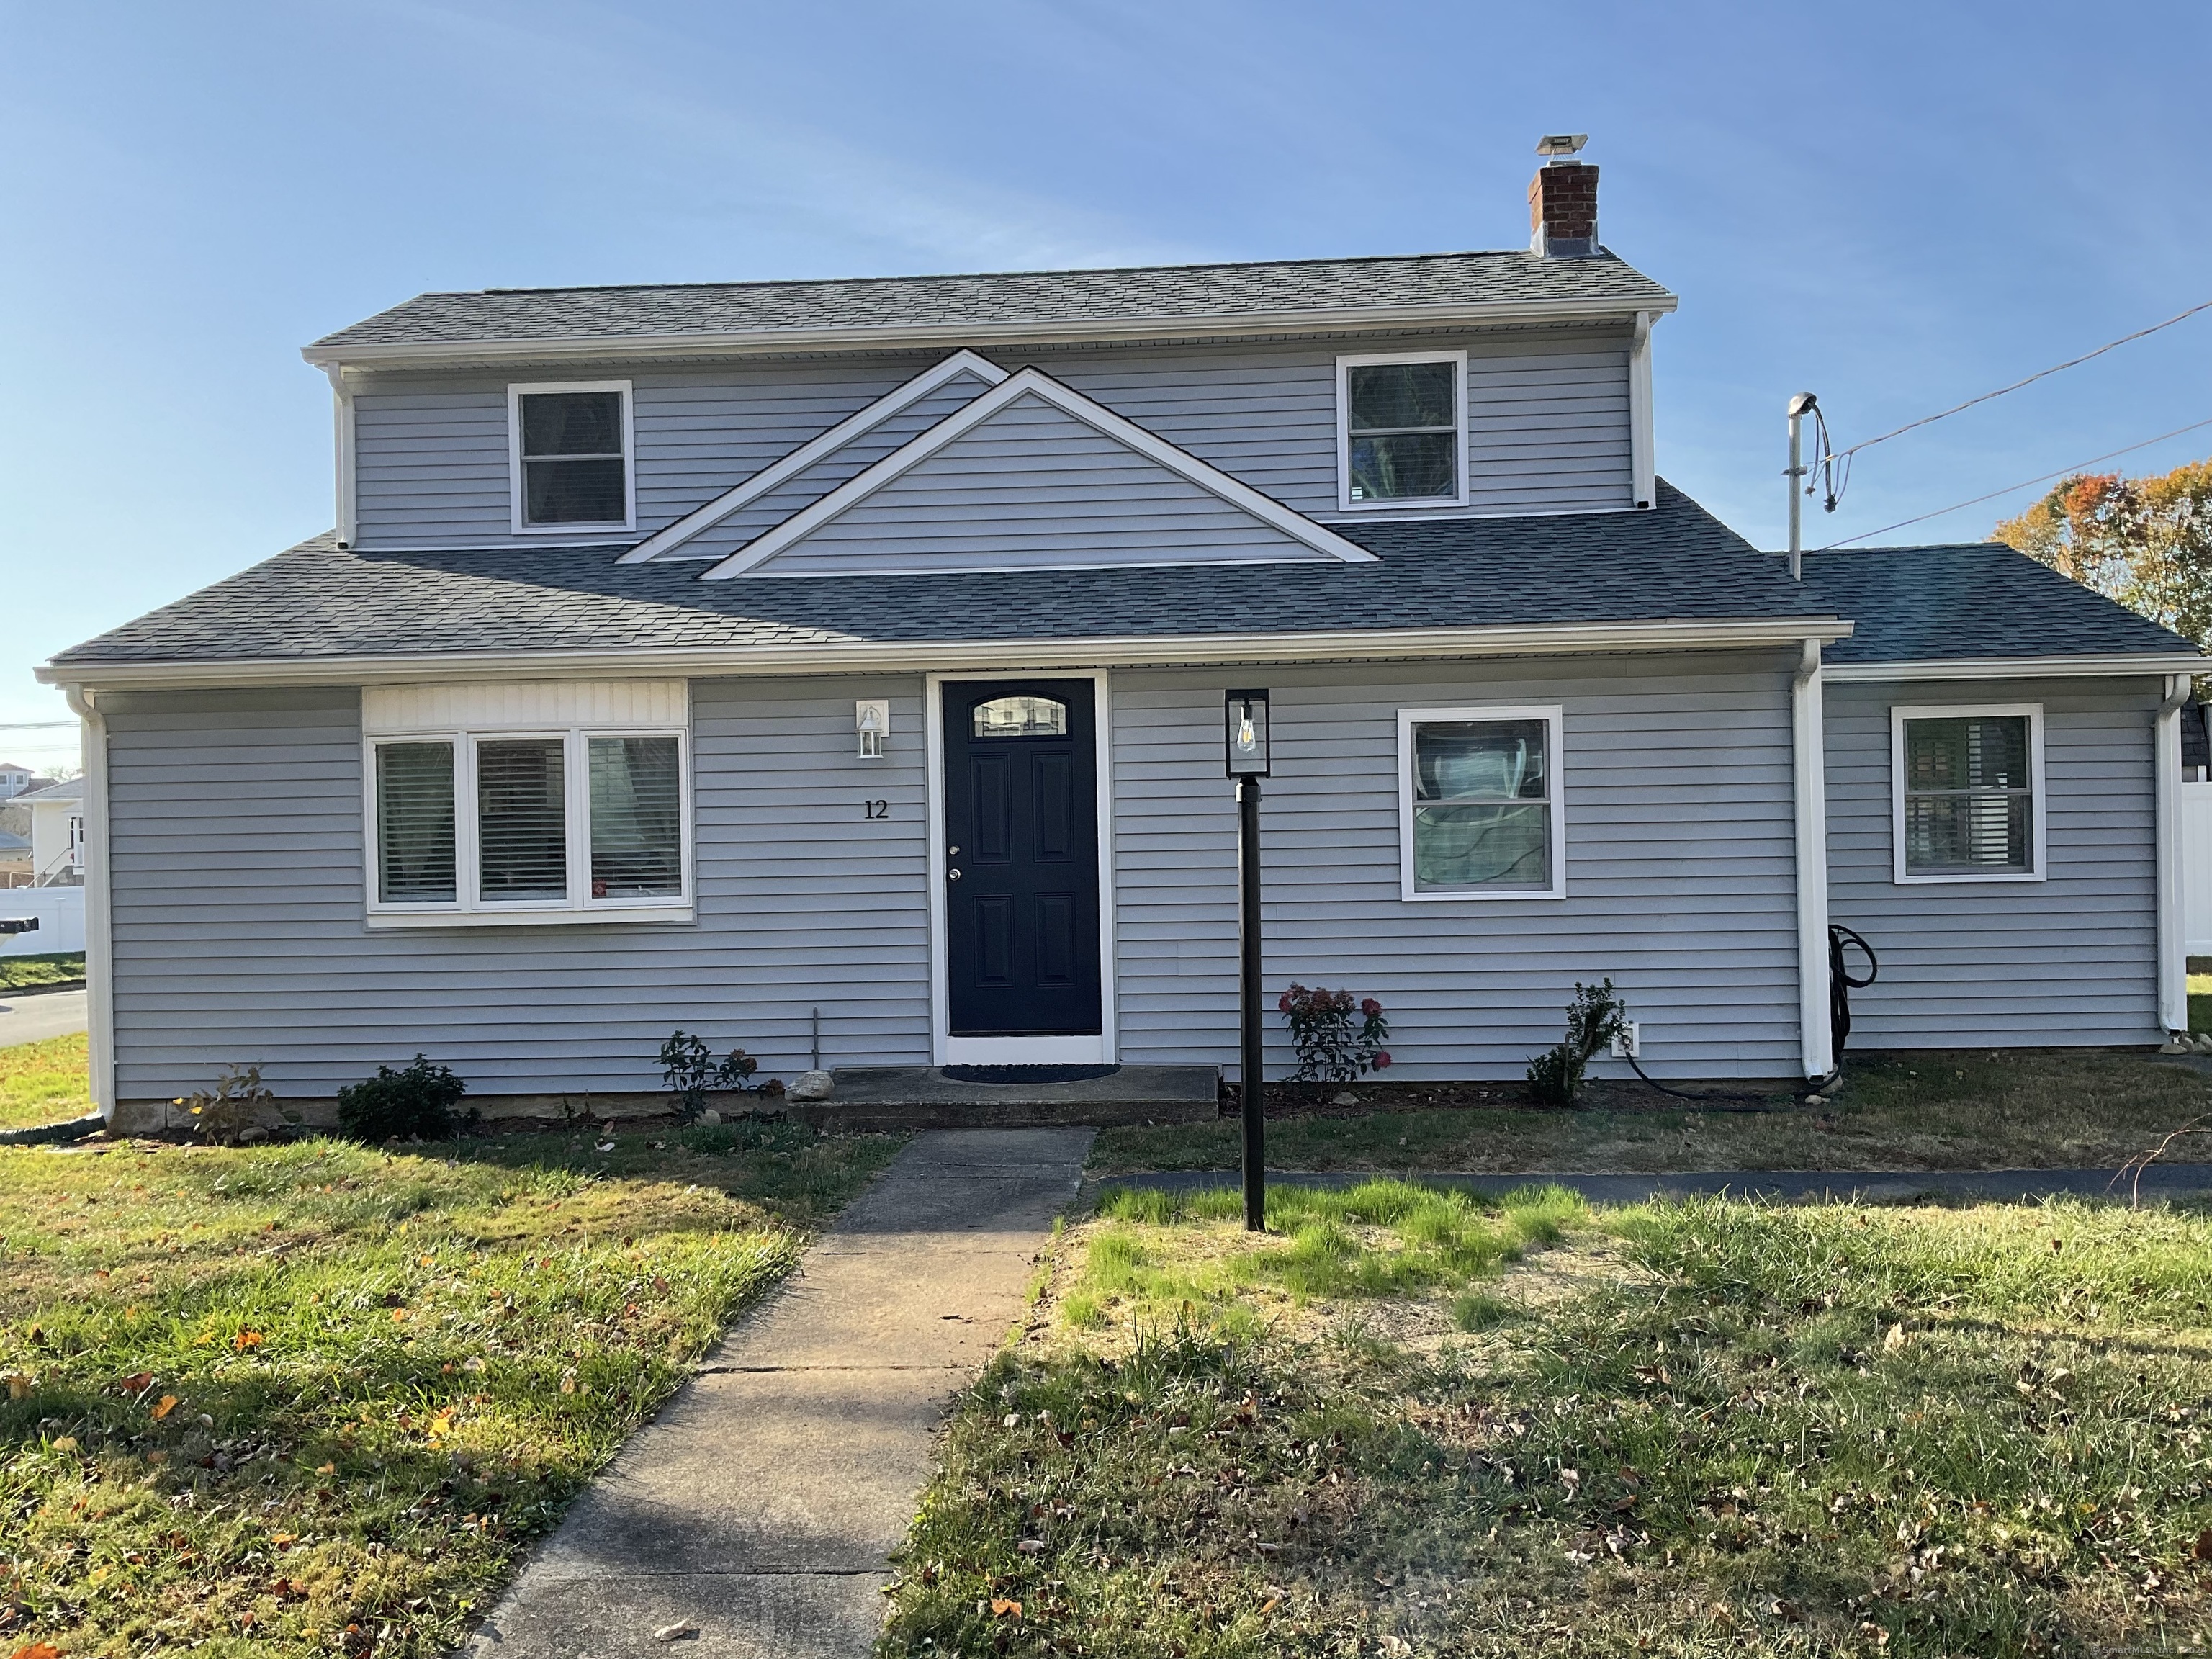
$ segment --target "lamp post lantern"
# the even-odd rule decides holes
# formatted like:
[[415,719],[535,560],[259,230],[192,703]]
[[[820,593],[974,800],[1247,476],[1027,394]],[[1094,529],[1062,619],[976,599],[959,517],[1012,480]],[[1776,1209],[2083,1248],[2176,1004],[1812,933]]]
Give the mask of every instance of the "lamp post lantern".
[[1263,1063],[1259,809],[1261,781],[1270,771],[1268,694],[1266,690],[1230,690],[1225,696],[1224,761],[1226,775],[1237,781],[1239,814],[1240,931],[1240,1054],[1244,1210],[1247,1230],[1263,1231],[1265,1209]]

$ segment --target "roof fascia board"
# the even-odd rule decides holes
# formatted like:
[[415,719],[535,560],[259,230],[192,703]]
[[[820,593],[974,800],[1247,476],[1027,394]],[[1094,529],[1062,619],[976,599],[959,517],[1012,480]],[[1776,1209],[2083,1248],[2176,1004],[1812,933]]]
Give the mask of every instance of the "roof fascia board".
[[1315,550],[1347,563],[1377,562],[1377,556],[1031,367],[1012,375],[865,471],[768,531],[702,574],[702,580],[730,580],[744,574],[823,526],[1023,397],[1033,395]]
[[2014,679],[2203,673],[2212,670],[2212,658],[2189,652],[2087,654],[2066,657],[1957,659],[1846,663],[1825,665],[1823,678],[1832,684],[1986,679]]
[[1419,629],[1322,630],[1224,635],[1138,636],[1107,635],[1034,640],[896,642],[858,641],[763,647],[605,651],[488,652],[238,661],[44,664],[34,672],[44,684],[113,690],[370,684],[441,679],[510,678],[521,671],[538,678],[723,677],[754,674],[1095,666],[1207,665],[1212,664],[1534,655],[1800,647],[1809,637],[1828,643],[1850,635],[1853,624],[1833,617],[1808,617]]
[[971,351],[962,349],[940,361],[738,484],[647,538],[618,559],[617,563],[642,563],[687,541],[798,474],[963,374],[971,374],[993,386],[1008,379],[1008,371]]
[[1062,319],[726,331],[658,335],[550,337],[491,341],[449,340],[307,345],[302,358],[317,367],[395,368],[575,357],[599,359],[769,354],[843,349],[878,349],[962,344],[1054,344],[1228,335],[1325,332],[1357,329],[1525,325],[1613,319],[1632,326],[1638,313],[1671,313],[1678,301],[1671,296],[1370,307],[1089,320]]

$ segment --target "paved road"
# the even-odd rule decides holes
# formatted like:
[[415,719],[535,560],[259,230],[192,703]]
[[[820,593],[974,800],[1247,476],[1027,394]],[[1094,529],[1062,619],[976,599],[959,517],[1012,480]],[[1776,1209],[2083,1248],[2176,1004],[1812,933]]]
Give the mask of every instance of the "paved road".
[[82,989],[32,995],[11,995],[0,992],[0,1048],[87,1030],[88,993]]
[[[1791,1200],[1896,1201],[1929,1194],[1971,1196],[2007,1202],[2059,1195],[2129,1197],[2132,1188],[2114,1169],[2069,1169],[1978,1171],[1711,1171],[1658,1174],[1595,1174],[1571,1172],[1485,1173],[1400,1171],[1343,1172],[1269,1171],[1270,1183],[1340,1188],[1374,1178],[1395,1178],[1494,1194],[1531,1185],[1559,1185],[1578,1192],[1595,1203],[1634,1204],[1658,1196],[1727,1194]],[[2212,1164],[2156,1164],[2142,1171],[2140,1196],[2162,1199],[2212,1192]],[[1235,1171],[1174,1171],[1103,1177],[1095,1185],[1198,1191],[1238,1183]]]
[[[920,1135],[813,1249],[777,1295],[739,1325],[657,1419],[637,1434],[535,1554],[471,1645],[477,1659],[866,1659],[880,1628],[890,1551],[903,1540],[933,1461],[933,1436],[949,1399],[976,1374],[1024,1310],[1027,1283],[1053,1220],[1075,1197],[1091,1129],[949,1131]],[[673,1648],[653,1639],[654,1631],[688,1624],[697,1632]]]

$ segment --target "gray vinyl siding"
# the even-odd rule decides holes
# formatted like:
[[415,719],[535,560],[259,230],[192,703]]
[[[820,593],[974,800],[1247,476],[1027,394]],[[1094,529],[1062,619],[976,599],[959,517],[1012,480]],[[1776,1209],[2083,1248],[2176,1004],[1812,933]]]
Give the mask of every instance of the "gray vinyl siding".
[[1114,563],[1189,563],[1212,560],[1322,559],[1329,557],[1033,394],[997,410],[926,459],[757,567],[764,575],[1088,566]]
[[727,518],[659,556],[668,559],[720,559],[744,546],[770,528],[812,503],[965,405],[988,387],[980,377],[963,374],[846,444],[789,480],[730,514]]
[[[2160,1040],[2155,986],[2156,903],[2153,720],[2159,693],[2154,681],[2065,681],[1830,685],[1826,692],[1831,919],[1863,933],[1881,958],[1877,983],[1852,994],[1853,1048],[2131,1044]],[[2044,711],[2047,879],[2039,882],[1896,884],[1893,878],[1890,709],[1894,706],[2039,704]]]
[[[365,930],[358,694],[353,691],[172,695],[124,702],[109,715],[118,1094],[125,1100],[162,1100],[207,1085],[227,1062],[258,1062],[279,1095],[315,1098],[421,1051],[456,1068],[479,1095],[658,1090],[658,1044],[678,1027],[754,1052],[767,1071],[789,1076],[807,1065],[809,1008],[822,1008],[824,1059],[833,1063],[925,1063],[929,1049],[920,679],[859,676],[814,680],[693,683],[698,895],[696,924]],[[854,757],[853,700],[892,698],[893,757],[869,763]],[[889,800],[890,819],[866,820],[863,800]]]
[[[1480,514],[1615,510],[1632,505],[1627,334],[1611,326],[1530,331],[990,353],[1006,369],[1034,365],[1200,459],[1304,514],[1337,513],[1336,362],[1340,353],[1463,349],[1469,352],[1470,512]],[[651,533],[711,500],[904,381],[945,354],[942,353],[673,368],[608,364],[514,380],[629,379],[633,384],[639,537]],[[356,396],[358,535],[367,549],[545,544],[547,537],[511,535],[506,375],[473,372],[371,375]]]
[[[1799,1071],[1788,665],[1767,653],[1571,664],[1118,673],[1113,685],[1119,1018],[1124,1060],[1235,1064],[1236,810],[1221,769],[1222,690],[1257,677],[1271,685],[1273,776],[1263,786],[1265,974],[1270,997],[1294,980],[1380,998],[1393,1024],[1394,1079],[1520,1078],[1531,1054],[1559,1041],[1575,983],[1610,976],[1643,1024],[1647,1068],[1658,1076],[1792,1076]],[[1397,744],[1401,708],[1563,705],[1567,897],[1411,902],[1400,896]],[[1272,1011],[1268,1021],[1271,1069],[1291,1060]]]

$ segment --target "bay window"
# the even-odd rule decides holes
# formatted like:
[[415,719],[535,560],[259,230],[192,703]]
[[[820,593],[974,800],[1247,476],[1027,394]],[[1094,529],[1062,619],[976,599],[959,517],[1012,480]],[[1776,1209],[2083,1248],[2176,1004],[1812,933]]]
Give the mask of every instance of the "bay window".
[[607,684],[372,688],[363,694],[371,851],[368,921],[373,927],[550,921],[686,920],[690,915],[690,784],[683,686]]

